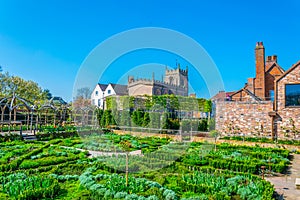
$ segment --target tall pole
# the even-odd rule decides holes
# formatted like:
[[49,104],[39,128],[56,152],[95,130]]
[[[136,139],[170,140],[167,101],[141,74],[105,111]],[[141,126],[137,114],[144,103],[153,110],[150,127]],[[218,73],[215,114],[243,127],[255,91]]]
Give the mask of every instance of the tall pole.
[[31,113],[31,118],[30,129],[30,133],[32,133],[32,129],[33,119],[33,108],[32,106]]
[[126,153],[126,172],[125,170],[126,176],[126,186],[128,186],[128,156],[129,152],[127,150]]
[[30,133],[32,133],[32,125],[33,115],[33,111],[31,109],[31,115],[30,119],[31,117],[30,122]]

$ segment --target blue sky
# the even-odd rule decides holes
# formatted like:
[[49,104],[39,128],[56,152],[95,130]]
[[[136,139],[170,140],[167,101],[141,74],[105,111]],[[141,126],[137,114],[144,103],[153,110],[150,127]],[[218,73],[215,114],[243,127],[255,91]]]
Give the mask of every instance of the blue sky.
[[[155,0],[129,0],[125,1],[115,0],[104,1],[54,0],[34,1],[28,0],[16,1],[0,0],[0,63],[4,71],[38,82],[41,87],[49,89],[55,96],[61,96],[69,102],[72,98],[72,91],[77,72],[85,58],[98,44],[115,34],[134,28],[149,27],[162,27],[178,31],[192,38],[204,47],[217,66],[224,81],[225,89],[229,91],[241,89],[248,78],[255,75],[254,49],[256,41],[263,41],[266,49],[266,55],[276,54],[280,65],[286,70],[300,59],[299,14],[300,1],[296,0],[278,1],[280,0],[262,1],[214,0],[210,1],[192,0],[187,1],[179,0],[167,0],[163,1]],[[175,67],[176,58],[183,66],[190,64],[179,56],[156,51],[134,52],[124,56],[112,64],[111,68],[103,79],[104,82],[116,82],[121,77],[116,77],[114,73],[123,67],[131,67],[145,63],[158,63]],[[193,74],[189,74],[195,91],[199,97],[209,97],[206,87],[200,77],[193,78]],[[157,79],[161,79],[161,75],[157,75]]]

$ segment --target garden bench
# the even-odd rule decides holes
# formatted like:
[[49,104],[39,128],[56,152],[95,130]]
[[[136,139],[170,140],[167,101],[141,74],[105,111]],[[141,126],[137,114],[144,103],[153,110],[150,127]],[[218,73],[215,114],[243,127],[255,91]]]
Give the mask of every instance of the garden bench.
[[300,178],[296,178],[295,183],[296,189],[300,189]]

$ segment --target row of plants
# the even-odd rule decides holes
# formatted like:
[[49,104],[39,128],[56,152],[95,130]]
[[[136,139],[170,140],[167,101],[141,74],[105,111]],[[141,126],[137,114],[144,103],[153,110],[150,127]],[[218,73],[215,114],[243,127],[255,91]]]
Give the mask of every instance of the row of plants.
[[110,175],[106,174],[100,174],[94,175],[91,173],[97,169],[94,168],[88,168],[79,178],[80,184],[92,192],[92,199],[123,199],[152,200],[167,199],[174,200],[179,198],[174,191],[168,189],[155,182],[142,178],[136,178],[129,175],[128,185],[126,185],[126,179],[123,175],[113,174]]
[[[128,150],[130,151],[138,150],[142,150],[143,153],[150,152],[157,150],[161,146],[168,144],[172,140],[168,138],[148,137],[137,137],[130,135],[120,135],[112,133],[105,133],[103,134],[94,134],[86,136],[79,138],[78,137],[63,139],[59,144],[63,146],[73,147],[77,148],[97,151],[110,152],[123,152]],[[126,142],[128,146],[128,149],[123,149],[123,142]]]
[[20,135],[16,134],[3,134],[5,135],[0,134],[0,143],[14,141],[22,140],[23,139]]
[[36,135],[37,139],[40,141],[48,141],[53,139],[62,138],[78,137],[79,136],[77,131],[75,130],[69,130],[71,131],[58,132],[54,131],[56,132],[38,132]]
[[185,155],[182,159],[183,163],[190,165],[203,166],[210,166],[216,168],[233,170],[231,171],[248,172],[254,174],[259,174],[260,172],[261,166],[265,166],[270,169],[274,172],[283,173],[287,167],[290,163],[289,158],[289,150],[267,148],[253,147],[243,146],[245,147],[231,145],[224,143],[218,146],[218,151],[211,151],[205,154],[206,153],[201,152],[201,146],[197,143],[193,143],[191,148],[189,149],[189,153]]
[[292,139],[288,140],[284,140],[278,139],[280,140],[275,141],[269,138],[263,137],[251,137],[233,136],[225,136],[220,139],[229,140],[243,141],[254,142],[265,143],[278,144],[295,145],[300,146],[300,140],[294,140]]
[[0,165],[1,172],[2,171],[13,171],[18,169],[21,164],[24,160],[32,158],[30,157],[34,155],[35,155],[43,151],[44,148],[48,148],[50,145],[51,144],[46,144],[38,148],[31,150],[29,153],[25,154],[24,154],[13,160],[9,163],[8,164],[4,164]]
[[12,174],[8,176],[1,180],[1,184],[2,186],[1,190],[11,198],[15,199],[24,200],[36,199],[49,198],[53,199],[59,194],[60,190],[60,186],[57,180],[52,177],[48,176],[44,177],[45,176],[27,176],[26,174],[22,173],[15,173],[17,174]]
[[69,125],[62,125],[64,126],[60,125],[55,126],[53,125],[41,125],[38,129],[39,132],[46,133],[52,133],[69,132],[76,132],[77,130],[75,126]]
[[[0,165],[3,164],[7,164],[11,161],[16,159],[24,154],[29,152],[38,146],[31,143],[27,143],[16,141],[15,142],[11,143],[13,142],[8,143],[8,142],[1,143],[0,150]],[[15,145],[10,145],[13,144]]]

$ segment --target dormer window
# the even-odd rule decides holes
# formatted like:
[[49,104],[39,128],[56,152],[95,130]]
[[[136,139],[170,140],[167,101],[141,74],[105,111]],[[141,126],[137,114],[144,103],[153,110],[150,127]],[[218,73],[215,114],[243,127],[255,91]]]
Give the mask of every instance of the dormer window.
[[108,90],[108,94],[111,94],[111,90]]

